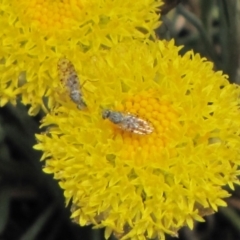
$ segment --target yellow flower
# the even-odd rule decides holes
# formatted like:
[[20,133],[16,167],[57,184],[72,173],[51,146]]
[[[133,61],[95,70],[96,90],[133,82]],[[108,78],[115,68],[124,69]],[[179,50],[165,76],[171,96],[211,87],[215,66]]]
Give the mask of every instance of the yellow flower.
[[[134,41],[127,43],[121,43],[109,50],[102,50],[81,61],[75,61],[76,67],[91,76],[96,81],[86,83],[82,88],[87,109],[81,111],[69,98],[44,119],[43,126],[49,126],[47,133],[37,136],[39,142],[34,148],[43,151],[43,157],[46,161],[44,172],[54,174],[64,192],[67,205],[72,198],[72,218],[81,225],[94,224],[95,228],[106,227],[105,235],[107,239],[113,231],[121,239],[141,239],[158,237],[163,240],[166,233],[176,236],[178,230],[186,224],[192,229],[194,220],[203,221],[202,216],[217,211],[219,206],[226,206],[224,199],[230,195],[223,187],[228,184],[232,189],[234,183],[238,183],[240,159],[239,151],[240,147],[239,87],[228,82],[227,77],[220,72],[213,72],[213,64],[190,51],[183,56],[179,56],[179,48],[172,42],[161,41],[142,43]],[[147,122],[154,129],[152,133],[142,135],[119,128],[120,124],[114,124],[108,119],[102,119],[102,109],[120,112],[124,117],[128,113]]]
[[21,95],[23,104],[32,104],[29,113],[33,115],[36,114],[41,106],[44,108],[42,98],[49,95],[48,89],[52,86],[57,86],[55,71],[57,60],[63,55],[70,56],[76,59],[80,57],[85,52],[92,51],[96,51],[100,48],[110,48],[119,42],[133,38],[143,40],[151,37],[155,38],[154,31],[160,24],[158,10],[162,4],[162,0],[139,0],[136,5],[135,1],[109,0],[104,1],[86,0],[10,0],[0,0],[0,28],[2,29],[0,34],[1,44],[0,79],[1,89],[0,96],[2,105],[9,101],[14,102],[17,94]]

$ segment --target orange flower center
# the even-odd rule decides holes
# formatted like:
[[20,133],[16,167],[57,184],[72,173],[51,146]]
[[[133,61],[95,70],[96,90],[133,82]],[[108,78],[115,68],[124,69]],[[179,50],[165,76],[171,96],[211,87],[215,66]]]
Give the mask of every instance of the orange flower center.
[[21,9],[23,13],[23,17],[28,23],[30,22],[37,27],[43,30],[64,29],[62,28],[66,29],[72,25],[76,19],[74,16],[76,16],[76,11],[82,8],[80,1],[60,0],[34,0],[28,1],[26,0],[21,2],[15,1],[14,5],[17,10]]
[[[144,120],[151,125],[154,129],[152,133],[143,135],[133,133],[122,129],[117,126],[117,124],[111,124],[114,132],[114,136],[120,135],[122,138],[124,146],[122,153],[125,159],[134,159],[135,164],[137,160],[142,165],[149,157],[153,160],[154,156],[159,159],[159,154],[168,143],[169,145],[169,134],[171,134],[171,128],[172,124],[179,124],[177,118],[177,114],[169,102],[153,97],[143,94],[128,98],[124,103],[116,108],[116,111],[119,111],[123,113],[129,113],[135,116]],[[141,156],[138,158],[135,156],[137,155]]]

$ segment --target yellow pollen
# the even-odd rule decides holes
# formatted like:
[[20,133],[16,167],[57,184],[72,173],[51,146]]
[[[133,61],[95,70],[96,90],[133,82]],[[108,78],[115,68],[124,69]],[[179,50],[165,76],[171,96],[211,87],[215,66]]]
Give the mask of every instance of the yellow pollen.
[[[122,156],[126,159],[134,161],[137,161],[138,164],[146,164],[148,160],[146,159],[151,159],[151,155],[157,153],[161,152],[164,147],[168,144],[167,139],[169,139],[169,134],[171,134],[171,126],[178,122],[176,113],[170,103],[151,96],[148,92],[146,93],[137,95],[129,98],[114,110],[124,113],[129,113],[135,115],[135,116],[144,120],[155,129],[151,134],[144,134],[142,135],[128,132],[117,127],[113,124],[111,124],[114,132],[114,136],[120,134],[122,137],[124,146],[122,150]],[[140,160],[135,156],[140,156],[145,159]]]

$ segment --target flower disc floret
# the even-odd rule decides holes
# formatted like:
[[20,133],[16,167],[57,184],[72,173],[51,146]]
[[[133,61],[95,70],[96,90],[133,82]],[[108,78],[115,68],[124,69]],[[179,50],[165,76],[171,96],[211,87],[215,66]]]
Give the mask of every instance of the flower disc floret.
[[[203,221],[203,216],[217,211],[219,206],[226,206],[224,199],[230,195],[223,186],[228,185],[233,189],[235,183],[239,184],[240,147],[239,86],[228,83],[227,76],[212,70],[213,64],[188,51],[184,56],[179,56],[179,49],[171,42],[159,41],[144,44],[139,42],[121,44],[111,49],[87,56],[87,64],[77,62],[95,81],[86,83],[82,89],[88,110],[80,111],[74,103],[69,99],[44,118],[43,126],[56,126],[48,129],[48,133],[37,136],[39,143],[35,148],[43,151],[43,158],[47,161],[43,171],[53,174],[63,189],[67,204],[72,200],[72,218],[81,225],[94,224],[95,228],[105,227],[105,238],[109,237],[111,233],[117,234],[118,238],[129,239],[164,238],[165,234],[176,236],[179,229],[187,224],[192,229],[194,220]],[[131,113],[152,125],[154,129],[153,133],[140,135],[120,128],[107,119],[102,118],[102,109],[110,109],[124,113]]]
[[[148,163],[148,159],[153,157],[156,152],[160,152],[166,144],[167,140],[167,132],[169,133],[171,130],[171,125],[177,125],[178,121],[176,112],[172,109],[171,104],[165,101],[161,101],[158,97],[154,98],[153,95],[157,95],[152,91],[148,91],[129,98],[124,101],[124,103],[116,107],[116,110],[123,113],[128,113],[138,118],[145,120],[149,125],[153,127],[153,131],[151,134],[141,135],[130,132],[125,130],[118,127],[118,124],[108,123],[113,130],[113,135],[121,135],[123,142],[124,146],[122,154],[124,158],[134,159],[136,164],[144,164],[144,165]],[[142,158],[134,158],[137,154],[141,154]]]
[[160,25],[159,18],[159,8],[162,4],[162,0],[139,0],[137,5],[134,1],[110,0],[103,1],[87,0],[31,0],[14,0],[10,1],[6,0],[0,0],[0,28],[3,29],[0,34],[1,43],[0,76],[1,89],[0,96],[2,100],[0,104],[3,105],[9,101],[14,102],[17,95],[21,95],[23,104],[31,104],[29,112],[32,116],[37,113],[41,107],[45,110],[46,107],[43,102],[44,97],[52,97],[50,87],[59,85],[55,70],[58,59],[63,56],[70,57],[75,59],[84,58],[88,52],[93,52],[103,48],[111,48],[119,42],[126,41],[133,38],[142,41],[150,37],[155,38],[154,30]]

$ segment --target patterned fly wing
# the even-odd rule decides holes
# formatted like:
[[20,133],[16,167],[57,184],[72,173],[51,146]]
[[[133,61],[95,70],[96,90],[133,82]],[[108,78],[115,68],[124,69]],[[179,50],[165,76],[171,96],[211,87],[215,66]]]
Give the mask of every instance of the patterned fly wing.
[[104,111],[103,109],[102,115],[103,119],[108,119],[117,126],[123,130],[137,134],[142,135],[151,134],[154,130],[154,129],[151,125],[151,124],[144,120],[130,113],[124,113],[116,111],[109,110],[105,109]]
[[81,91],[81,88],[79,78],[72,62],[70,61],[66,58],[60,58],[57,65],[58,72],[60,80],[63,86],[66,87],[69,93],[69,95],[72,101],[77,104],[77,107],[82,110],[82,109],[86,108],[86,104],[83,99],[83,95]]

